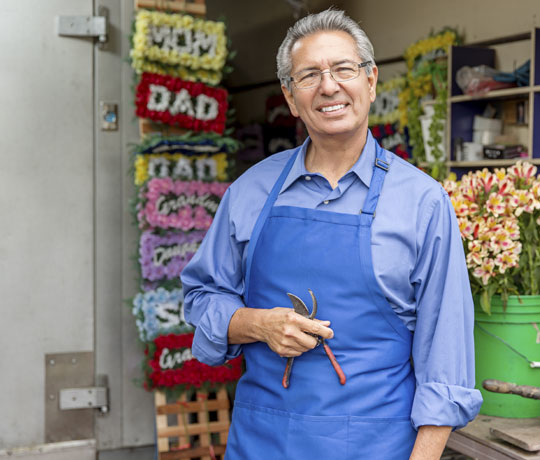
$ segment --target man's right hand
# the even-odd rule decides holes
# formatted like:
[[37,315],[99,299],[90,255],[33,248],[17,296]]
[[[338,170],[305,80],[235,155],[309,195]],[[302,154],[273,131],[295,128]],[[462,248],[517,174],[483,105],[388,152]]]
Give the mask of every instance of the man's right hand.
[[228,337],[230,344],[249,343],[259,341],[267,343],[269,347],[281,357],[295,357],[317,346],[317,339],[309,334],[313,334],[328,339],[333,338],[333,331],[329,327],[330,321],[311,320],[300,315],[290,308],[277,307],[272,309],[240,308],[234,313],[229,324]]

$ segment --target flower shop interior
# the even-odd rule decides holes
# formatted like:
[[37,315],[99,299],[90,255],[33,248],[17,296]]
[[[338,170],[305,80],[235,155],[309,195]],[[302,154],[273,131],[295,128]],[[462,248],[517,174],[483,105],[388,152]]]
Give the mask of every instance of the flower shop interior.
[[416,165],[444,185],[452,200],[460,226],[475,303],[476,382],[485,400],[479,419],[451,435],[442,458],[449,460],[484,459],[540,459],[540,181],[535,168],[540,164],[540,3],[536,0],[453,0],[334,0],[3,0],[0,4],[0,41],[4,47],[0,78],[2,86],[0,117],[3,166],[0,170],[0,231],[1,301],[0,458],[55,460],[108,460],[223,459],[234,397],[234,383],[242,373],[241,361],[210,369],[191,356],[192,329],[183,317],[180,272],[199,247],[228,185],[250,166],[279,151],[297,146],[306,138],[305,126],[290,114],[276,77],[276,52],[288,29],[301,16],[335,6],[360,23],[372,42],[379,71],[376,101],[372,104],[369,121],[372,134],[382,146]]

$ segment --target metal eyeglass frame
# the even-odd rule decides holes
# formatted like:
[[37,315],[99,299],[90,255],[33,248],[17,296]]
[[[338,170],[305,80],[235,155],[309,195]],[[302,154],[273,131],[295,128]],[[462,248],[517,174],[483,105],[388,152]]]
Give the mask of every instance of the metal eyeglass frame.
[[[322,81],[322,74],[329,73],[333,80],[339,83],[352,80],[357,78],[360,76],[360,72],[354,77],[348,79],[342,80],[337,80],[332,73],[330,68],[323,71],[317,70],[313,70],[319,73],[319,80],[317,84],[311,86],[305,87],[298,87],[295,82],[293,77],[289,77],[286,81],[292,82],[292,83],[296,89],[310,89],[316,87],[320,85]],[[357,63],[359,70],[372,64],[371,60],[360,63]]]

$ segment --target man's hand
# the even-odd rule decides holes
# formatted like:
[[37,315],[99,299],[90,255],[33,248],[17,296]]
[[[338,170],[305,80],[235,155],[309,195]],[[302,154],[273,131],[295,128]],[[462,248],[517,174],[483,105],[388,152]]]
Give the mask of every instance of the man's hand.
[[233,315],[229,324],[228,335],[229,343],[233,344],[248,343],[259,341],[265,342],[274,352],[283,357],[295,357],[317,346],[317,339],[307,334],[313,334],[328,339],[333,338],[333,331],[329,327],[330,321],[311,320],[296,313],[293,309],[276,307],[272,309],[239,308]]

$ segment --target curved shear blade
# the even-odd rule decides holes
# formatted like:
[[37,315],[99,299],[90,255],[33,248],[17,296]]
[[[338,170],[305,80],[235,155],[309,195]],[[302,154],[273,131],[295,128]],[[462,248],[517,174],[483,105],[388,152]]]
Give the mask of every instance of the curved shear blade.
[[317,312],[317,301],[312,291],[308,289],[312,299],[313,307],[311,314],[310,314],[308,309],[304,302],[300,298],[293,294],[287,293],[293,305],[295,312],[307,318],[312,319],[314,318]]
[[300,298],[293,294],[289,293],[287,293],[287,294],[291,301],[293,305],[294,309],[295,312],[307,318],[310,316],[309,311],[306,306],[304,302]]

